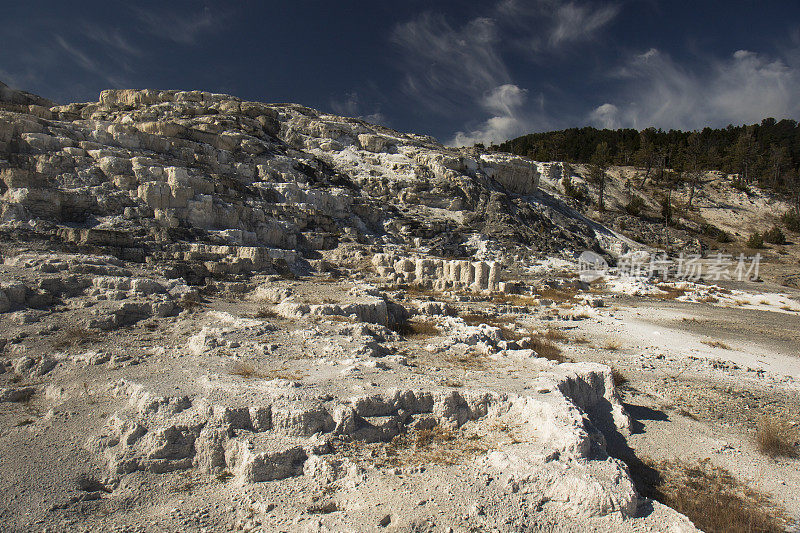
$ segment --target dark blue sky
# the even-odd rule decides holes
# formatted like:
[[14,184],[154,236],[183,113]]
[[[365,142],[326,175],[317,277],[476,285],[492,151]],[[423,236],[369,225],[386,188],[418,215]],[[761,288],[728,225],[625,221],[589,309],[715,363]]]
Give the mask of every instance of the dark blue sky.
[[687,129],[759,121],[766,116],[800,118],[800,2],[619,0],[615,2],[546,0],[351,2],[210,2],[196,1],[128,2],[12,2],[4,0],[0,22],[0,81],[62,102],[95,100],[103,88],[203,89],[266,102],[296,102],[323,110],[363,117],[405,131],[431,134],[448,143],[501,140],[527,132],[586,125],[679,128]]

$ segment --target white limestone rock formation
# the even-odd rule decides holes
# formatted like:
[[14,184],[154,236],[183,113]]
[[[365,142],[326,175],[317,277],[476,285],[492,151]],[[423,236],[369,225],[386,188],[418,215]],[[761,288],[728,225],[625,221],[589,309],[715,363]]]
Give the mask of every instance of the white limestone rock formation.
[[43,107],[18,96],[30,106],[0,109],[0,179],[5,186],[0,201],[0,219],[5,227],[27,237],[54,238],[82,247],[99,247],[125,260],[173,261],[174,274],[193,279],[259,271],[301,269],[314,254],[348,242],[423,245],[441,257],[471,250],[471,236],[480,233],[508,247],[531,246],[555,251],[568,241],[592,249],[599,237],[605,246],[613,246],[614,237],[597,233],[599,227],[550,206],[536,195],[539,178],[556,174],[559,168],[506,154],[449,149],[429,137],[405,134],[359,120],[320,113],[298,105],[245,102],[230,96],[197,91],[105,90],[97,102],[56,106],[35,114],[27,107]]

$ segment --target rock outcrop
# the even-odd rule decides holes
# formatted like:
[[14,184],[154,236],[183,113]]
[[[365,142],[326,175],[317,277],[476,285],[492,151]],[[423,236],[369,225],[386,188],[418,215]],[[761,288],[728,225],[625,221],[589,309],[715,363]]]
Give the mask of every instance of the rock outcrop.
[[193,281],[253,271],[283,271],[309,268],[305,261],[343,244],[415,246],[441,257],[461,256],[476,251],[470,238],[480,233],[513,250],[558,250],[565,242],[587,248],[598,247],[595,228],[538,198],[537,183],[543,171],[550,177],[555,167],[504,154],[479,154],[446,148],[430,137],[401,133],[355,119],[324,114],[298,105],[246,102],[230,96],[196,91],[104,90],[98,102],[46,107],[47,101],[2,87],[4,107],[0,111],[0,215],[3,230],[19,238],[43,238],[81,249],[99,248],[124,260],[170,262],[176,275]]

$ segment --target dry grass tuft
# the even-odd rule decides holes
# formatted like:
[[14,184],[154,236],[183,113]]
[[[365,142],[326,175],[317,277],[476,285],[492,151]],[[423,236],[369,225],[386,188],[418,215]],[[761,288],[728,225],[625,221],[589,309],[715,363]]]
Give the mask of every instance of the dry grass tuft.
[[238,361],[233,364],[230,374],[239,376],[245,379],[262,379],[266,380],[279,379],[283,379],[289,381],[301,381],[305,376],[302,372],[289,369],[284,367],[265,371],[256,367],[251,363],[242,361]]
[[53,347],[57,349],[63,349],[71,347],[82,346],[97,343],[101,341],[103,337],[99,332],[82,328],[70,328],[63,332],[55,342],[54,341]]
[[378,467],[392,467],[425,464],[454,465],[463,464],[477,456],[485,454],[488,450],[477,435],[467,435],[461,430],[439,426],[401,434],[393,438],[390,442],[370,444],[358,442],[341,443],[343,453],[354,458],[363,458],[368,462]]
[[756,441],[759,451],[771,457],[788,457],[793,458],[798,457],[798,452],[796,444],[799,437],[797,433],[786,422],[767,417],[764,417],[759,423],[756,437]]
[[628,383],[629,381],[628,377],[621,371],[619,369],[612,367],[611,369],[612,379],[615,387],[620,387]]
[[398,333],[405,338],[418,339],[425,339],[439,336],[441,333],[435,325],[429,322],[414,320],[408,320],[403,322],[394,324],[391,329]]
[[572,302],[576,301],[577,290],[563,290],[548,288],[542,288],[535,291],[538,296],[543,299],[548,299],[557,303]]
[[186,310],[194,310],[199,308],[206,307],[206,305],[197,294],[191,294],[191,293],[183,296],[178,302],[179,306]]
[[[465,370],[485,370],[487,367],[487,362],[484,356],[474,351],[469,351],[464,354],[451,356],[446,357],[447,361],[451,366],[461,368]],[[459,382],[459,385],[454,385],[446,384],[446,386],[455,386],[460,387],[464,384]]]
[[679,461],[649,462],[631,469],[644,496],[655,499],[685,515],[699,528],[709,533],[783,532],[788,524],[788,518],[785,512],[770,500],[768,496],[743,485],[726,470],[712,464],[709,459],[687,464]]
[[715,341],[703,341],[703,344],[705,344],[709,346],[714,348],[718,348],[728,350],[732,349],[729,345],[721,341],[713,340]]
[[563,355],[562,351],[559,347],[542,336],[532,336],[530,343],[530,348],[534,350],[538,356],[561,363],[567,361],[567,358]]
[[264,377],[263,373],[257,370],[252,364],[240,361],[235,362],[231,371],[231,375],[236,375],[246,379],[257,378],[262,378]]
[[498,293],[491,295],[490,300],[494,303],[498,303],[521,307],[534,305],[536,301],[535,297],[521,295]]
[[401,286],[400,285],[400,289],[404,292],[406,296],[413,298],[441,298],[441,292],[426,288],[420,286],[416,284],[411,284],[413,285]]
[[661,284],[656,286],[661,290],[665,292],[665,294],[660,294],[652,295],[652,297],[656,299],[669,300],[673,300],[685,295],[687,289],[681,289],[666,285]]
[[551,328],[543,335],[547,340],[561,342],[565,342],[569,341],[569,338],[563,331]]
[[609,339],[603,344],[602,349],[610,351],[618,351],[622,347],[622,343],[616,339]]
[[271,308],[263,306],[258,309],[254,315],[254,318],[264,319],[266,318],[273,319],[278,318],[278,314]]

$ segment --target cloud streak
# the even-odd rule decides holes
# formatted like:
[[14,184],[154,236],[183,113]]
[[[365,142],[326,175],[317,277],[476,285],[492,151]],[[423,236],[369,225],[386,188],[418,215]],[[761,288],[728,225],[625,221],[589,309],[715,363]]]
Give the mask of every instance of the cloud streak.
[[[455,133],[449,144],[463,145],[477,142],[488,143],[497,142],[553,122],[543,106],[526,106],[528,89],[514,82],[506,57],[509,52],[522,50],[532,60],[560,51],[572,44],[594,38],[600,30],[615,18],[619,10],[615,3],[600,5],[558,0],[539,0],[533,3],[516,0],[503,0],[482,17],[477,17],[455,28],[443,15],[425,13],[413,20],[396,26],[391,39],[404,53],[404,93],[431,111],[444,115],[472,113],[486,117],[483,122]],[[540,104],[545,100],[542,94],[539,99]]]
[[453,28],[443,16],[427,13],[412,21],[399,25],[393,33],[392,40],[405,51],[406,73],[404,88],[407,93],[416,97],[418,101],[435,111],[448,113],[458,109],[465,104],[472,104],[488,90],[511,81],[506,65],[499,52],[497,22],[489,18],[475,18],[460,28]]
[[375,110],[370,113],[364,113],[360,96],[357,92],[353,91],[346,94],[344,99],[331,99],[330,106],[334,113],[342,116],[359,118],[368,122],[375,124],[388,125],[388,118],[379,110]]
[[800,112],[800,71],[796,68],[798,53],[790,50],[787,57],[769,57],[746,50],[739,50],[724,58],[712,58],[690,68],[675,61],[668,55],[656,49],[634,56],[614,73],[623,87],[618,97],[595,108],[589,116],[589,122],[602,127],[631,127],[640,129],[652,126],[668,129],[697,129],[707,126],[722,127],[728,124],[756,123],[765,117],[796,117]]
[[189,46],[198,44],[201,35],[220,31],[224,26],[228,15],[222,11],[213,11],[206,5],[202,10],[193,13],[170,8],[157,11],[136,8],[135,11],[138,18],[144,25],[146,31],[158,38]]

